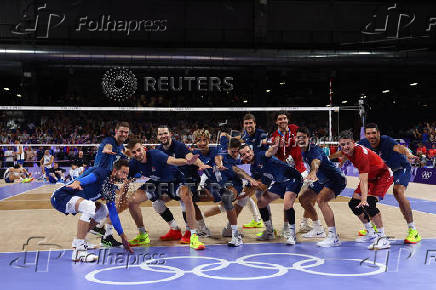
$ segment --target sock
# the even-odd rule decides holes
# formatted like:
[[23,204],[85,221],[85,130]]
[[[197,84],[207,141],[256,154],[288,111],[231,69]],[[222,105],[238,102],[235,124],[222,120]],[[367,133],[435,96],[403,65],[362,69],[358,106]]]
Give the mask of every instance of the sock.
[[147,232],[145,229],[145,227],[139,227],[138,230],[141,235],[144,234],[148,233]]
[[328,227],[328,230],[329,234],[335,235],[336,236],[337,235],[335,226],[331,227]]
[[197,234],[197,230],[196,229],[192,229],[190,230],[191,232],[191,236]]
[[267,231],[271,231],[272,233],[273,229],[273,228],[271,220],[267,220],[269,221],[264,221],[264,223],[266,227]]
[[302,220],[302,222],[300,223],[308,224],[308,218],[303,217]]
[[236,236],[238,233],[238,226],[236,225],[231,225],[232,231],[232,236]]
[[383,226],[382,228],[377,228],[378,234],[381,236],[385,236],[384,230]]
[[202,219],[197,221],[199,226],[199,228],[205,228],[206,226],[204,220],[205,219]]
[[113,225],[107,224],[106,224],[105,228],[106,232],[105,233],[104,238],[106,238],[111,235],[113,234]]
[[173,219],[172,221],[168,222],[169,225],[171,229],[175,230],[179,229],[179,228],[176,221]]
[[414,230],[416,230],[414,223],[415,222],[410,222],[412,223],[408,223],[408,228]]
[[314,221],[313,222],[313,226],[316,227],[321,227],[321,222],[318,220]]
[[266,222],[270,220],[270,214],[268,210],[268,208],[260,208],[259,211],[261,215],[263,221]]
[[290,232],[293,234],[295,234],[295,224],[290,224]]
[[291,209],[284,210],[284,212],[288,221],[290,225],[295,225],[295,212],[294,208],[289,208]]
[[286,222],[285,224],[284,222],[283,231],[289,231],[290,230],[290,226],[289,223]]
[[262,220],[261,219],[259,212],[255,203],[253,199],[250,197],[248,201],[249,208],[252,214],[254,220],[258,223]]

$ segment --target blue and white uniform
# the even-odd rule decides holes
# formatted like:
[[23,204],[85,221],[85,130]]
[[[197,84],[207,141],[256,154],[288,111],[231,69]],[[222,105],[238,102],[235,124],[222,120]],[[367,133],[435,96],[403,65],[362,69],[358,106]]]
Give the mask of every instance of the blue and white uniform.
[[409,162],[406,157],[398,152],[394,151],[393,148],[396,145],[400,145],[394,139],[386,135],[382,135],[380,138],[380,142],[378,148],[373,148],[370,143],[368,139],[362,139],[358,143],[376,152],[383,160],[389,168],[393,171],[394,181],[394,185],[403,185],[407,187],[411,177],[411,166]]
[[336,167],[334,163],[329,160],[323,149],[318,146],[314,144],[310,144],[306,151],[302,151],[303,161],[310,165],[314,159],[320,160],[320,165],[317,172],[317,176],[318,180],[309,185],[310,189],[318,193],[325,187],[329,188],[334,192],[336,196],[340,194],[346,187],[346,178],[339,168]]
[[265,156],[266,151],[259,151],[255,153],[253,162],[250,167],[250,172],[251,170],[253,176],[263,176],[268,179],[272,181],[270,186],[267,190],[278,195],[283,199],[285,192],[289,191],[293,192],[298,195],[301,189],[303,182],[302,176],[297,170],[286,163],[281,161],[274,156],[270,157]]
[[178,193],[179,188],[183,183],[183,173],[175,166],[167,164],[169,156],[160,150],[150,150],[146,152],[147,160],[145,164],[134,159],[130,160],[129,165],[129,178],[139,175],[149,178],[149,179],[145,184],[140,187],[140,189],[146,191],[148,199],[154,202],[159,199],[161,194],[165,193],[175,200],[180,200]]
[[262,144],[262,140],[267,139],[267,134],[264,130],[256,128],[254,134],[250,135],[244,130],[242,137],[246,145],[250,146],[250,147],[254,152],[261,151],[267,151],[268,149],[268,145],[266,144]]
[[[111,171],[103,168],[96,167],[92,167],[83,174],[77,179],[80,183],[82,190],[77,190],[64,186],[54,191],[51,197],[51,205],[58,211],[67,215],[70,213],[74,215],[76,214],[75,205],[78,197],[91,201],[96,201],[103,198],[106,202],[107,207],[109,211],[109,216],[115,229],[116,229],[119,235],[123,234],[123,230],[120,223],[115,203],[117,186],[110,181]],[[75,181],[70,181],[67,185],[68,185]]]

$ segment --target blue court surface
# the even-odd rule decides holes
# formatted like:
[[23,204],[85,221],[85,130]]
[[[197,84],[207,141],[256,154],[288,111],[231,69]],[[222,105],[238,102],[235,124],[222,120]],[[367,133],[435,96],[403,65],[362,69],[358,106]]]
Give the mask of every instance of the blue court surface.
[[28,191],[31,190],[38,188],[47,184],[45,184],[41,182],[32,182],[30,183],[15,183],[0,187],[0,200],[2,200]]
[[319,248],[313,243],[300,243],[292,247],[277,243],[246,244],[238,248],[229,248],[224,245],[210,245],[203,251],[199,252],[191,250],[187,247],[163,247],[137,248],[135,254],[128,256],[120,249],[94,251],[101,254],[99,261],[92,264],[75,263],[71,261],[71,250],[7,253],[0,253],[0,273],[2,273],[2,289],[155,289],[194,289],[221,290],[225,287],[244,289],[303,289],[299,287],[315,287],[321,289],[404,289],[412,287],[414,289],[435,289],[436,281],[436,240],[423,240],[419,245],[406,246],[400,241],[394,241],[391,249],[374,252],[366,249],[367,245],[353,242],[345,242],[341,247],[331,248]]

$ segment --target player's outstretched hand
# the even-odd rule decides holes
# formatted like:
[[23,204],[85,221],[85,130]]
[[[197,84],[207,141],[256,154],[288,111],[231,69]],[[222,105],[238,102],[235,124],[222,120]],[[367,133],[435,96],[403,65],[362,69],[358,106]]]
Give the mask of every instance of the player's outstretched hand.
[[83,189],[80,184],[80,182],[76,180],[77,181],[75,181],[72,183],[66,186],[66,187],[71,188],[75,190],[83,190]]
[[134,253],[133,249],[130,247],[129,243],[125,234],[124,233],[119,237],[121,237],[122,243],[125,250],[132,254]]
[[190,165],[191,165],[196,162],[199,157],[199,155],[197,154],[193,155],[192,156],[190,159],[185,159],[187,160],[187,164]]
[[111,151],[113,150],[109,150],[105,149],[101,152],[103,153],[112,155],[116,155],[118,153]]
[[197,168],[200,170],[208,169],[212,167],[206,164],[202,164]]
[[314,182],[318,180],[318,179],[315,172],[311,171],[307,176],[305,179],[310,182]]

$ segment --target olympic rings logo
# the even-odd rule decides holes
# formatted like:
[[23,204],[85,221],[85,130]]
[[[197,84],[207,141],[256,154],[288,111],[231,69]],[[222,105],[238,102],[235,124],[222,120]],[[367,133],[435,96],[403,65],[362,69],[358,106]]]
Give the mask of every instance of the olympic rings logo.
[[[201,256],[176,256],[150,260],[138,265],[132,265],[131,267],[138,267],[142,270],[167,274],[171,274],[171,276],[157,280],[139,281],[114,281],[102,280],[96,277],[99,273],[125,268],[125,266],[118,266],[95,270],[87,274],[85,278],[89,281],[102,284],[117,285],[133,285],[150,284],[171,281],[181,277],[187,274],[193,274],[199,277],[222,280],[237,281],[267,279],[282,276],[286,274],[291,270],[295,270],[316,275],[342,277],[351,277],[376,275],[386,271],[386,265],[372,261],[357,259],[333,259],[336,261],[356,261],[359,265],[365,263],[376,269],[372,271],[361,273],[329,273],[310,269],[324,264],[327,260],[321,258],[305,254],[287,253],[261,253],[248,255],[239,258],[234,261],[229,261],[225,259]],[[275,272],[269,275],[237,277],[214,275],[211,272],[222,270],[233,264],[235,264],[251,268],[273,271]],[[155,264],[160,260],[177,260],[180,259],[202,259],[212,261],[207,263],[196,266],[191,270],[185,270],[172,266]],[[289,266],[265,262],[248,260],[258,257],[273,256],[275,255],[303,257],[304,259],[296,262]]]

